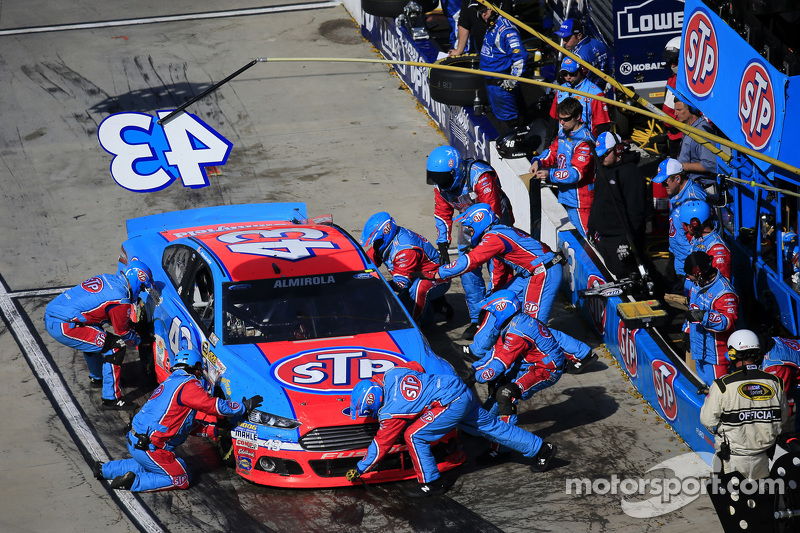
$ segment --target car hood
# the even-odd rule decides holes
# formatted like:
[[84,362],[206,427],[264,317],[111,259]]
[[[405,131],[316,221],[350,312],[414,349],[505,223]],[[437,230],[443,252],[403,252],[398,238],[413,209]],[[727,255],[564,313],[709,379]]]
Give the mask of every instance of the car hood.
[[237,399],[257,394],[265,398],[259,410],[300,421],[303,425],[300,429],[301,435],[317,427],[345,425],[355,423],[349,416],[350,392],[359,381],[387,371],[395,366],[414,361],[419,362],[428,373],[456,374],[451,365],[434,354],[417,329],[402,330],[354,336],[288,342],[227,346],[230,356],[222,363],[226,366],[220,381],[231,397]]

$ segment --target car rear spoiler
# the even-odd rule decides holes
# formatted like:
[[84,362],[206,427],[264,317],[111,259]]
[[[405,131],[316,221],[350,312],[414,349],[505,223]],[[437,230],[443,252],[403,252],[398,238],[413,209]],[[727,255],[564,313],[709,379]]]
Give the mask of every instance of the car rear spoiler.
[[199,208],[152,215],[130,219],[126,223],[128,238],[132,238],[149,233],[223,223],[227,224],[239,222],[258,221],[262,222],[285,221],[294,221],[301,223],[307,219],[305,202],[290,202],[288,203],[269,203],[230,205]]

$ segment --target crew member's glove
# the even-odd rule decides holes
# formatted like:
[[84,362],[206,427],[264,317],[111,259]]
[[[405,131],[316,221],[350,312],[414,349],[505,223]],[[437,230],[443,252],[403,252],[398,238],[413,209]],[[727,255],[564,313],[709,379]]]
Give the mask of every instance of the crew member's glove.
[[685,316],[686,320],[691,323],[697,323],[702,321],[704,317],[705,313],[705,309],[690,309],[686,311]]
[[438,252],[439,250],[441,264],[450,264],[449,249],[449,243],[445,242],[443,243],[438,243]]
[[345,477],[348,482],[354,482],[361,477],[361,473],[355,468],[349,469],[346,473]]
[[110,363],[117,366],[121,365],[123,361],[126,354],[126,350],[124,346],[122,348],[118,348],[110,353],[104,355],[103,359],[104,363]]
[[507,91],[512,91],[515,87],[517,83],[516,80],[508,79],[503,79],[500,85],[501,88]]
[[261,395],[256,395],[246,400],[243,396],[242,403],[245,408],[245,416],[261,405],[263,399]]
[[464,379],[464,383],[466,384],[467,388],[472,388],[477,382],[474,373],[471,372],[468,377]]

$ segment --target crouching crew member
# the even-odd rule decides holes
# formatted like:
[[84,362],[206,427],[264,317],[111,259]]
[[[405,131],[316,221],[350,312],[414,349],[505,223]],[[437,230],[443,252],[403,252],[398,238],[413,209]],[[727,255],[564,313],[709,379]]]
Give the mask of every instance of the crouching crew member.
[[[133,409],[136,405],[122,398],[120,379],[122,363],[126,347],[137,347],[141,340],[133,328],[136,317],[136,306],[140,292],[144,290],[155,291],[151,270],[143,263],[134,259],[121,274],[101,274],[93,277],[59,295],[46,306],[44,320],[48,333],[60,343],[83,352],[89,371],[91,387],[102,387],[102,408],[107,409]],[[113,334],[103,329],[103,323],[111,323]]]
[[457,427],[469,433],[507,446],[532,459],[531,470],[543,472],[558,449],[532,433],[502,422],[480,407],[472,393],[458,376],[426,374],[416,362],[406,366],[396,366],[384,374],[359,382],[352,392],[350,412],[352,418],[368,416],[380,420],[380,428],[368,449],[368,453],[346,476],[349,481],[355,480],[375,467],[388,452],[399,436],[403,433],[420,485],[408,495],[418,497],[445,493],[449,487],[441,478],[430,445]]
[[97,479],[112,479],[111,489],[125,489],[135,492],[187,489],[190,483],[190,473],[184,460],[175,456],[174,450],[183,443],[195,427],[195,416],[197,411],[216,417],[227,417],[246,414],[261,404],[262,397],[255,396],[240,403],[212,397],[204,390],[200,380],[203,368],[201,355],[198,351],[185,349],[174,355],[171,375],[156,388],[147,402],[132,420],[132,429],[126,434],[127,446],[132,458],[104,463],[97,462],[94,466],[94,474]]

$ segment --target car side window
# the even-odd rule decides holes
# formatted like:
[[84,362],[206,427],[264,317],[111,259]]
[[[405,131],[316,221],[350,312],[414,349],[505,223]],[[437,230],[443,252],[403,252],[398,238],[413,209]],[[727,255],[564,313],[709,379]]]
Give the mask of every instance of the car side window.
[[183,282],[189,265],[192,264],[196,256],[196,252],[188,247],[180,245],[176,245],[167,248],[164,253],[162,259],[162,266],[176,290],[179,294],[183,293]]
[[214,292],[213,279],[209,267],[200,259],[199,265],[192,278],[190,286],[191,288],[188,295],[190,301],[188,303],[196,315],[201,325],[206,329],[206,333],[212,332],[214,324]]

